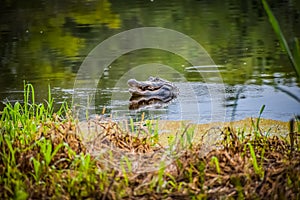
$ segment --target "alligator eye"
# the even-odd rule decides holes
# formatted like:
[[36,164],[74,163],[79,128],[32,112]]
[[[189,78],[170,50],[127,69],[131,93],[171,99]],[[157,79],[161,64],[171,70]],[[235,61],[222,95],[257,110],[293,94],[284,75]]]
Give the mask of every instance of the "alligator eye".
[[148,86],[144,89],[147,90],[153,91],[157,89],[158,88],[156,88],[152,86]]

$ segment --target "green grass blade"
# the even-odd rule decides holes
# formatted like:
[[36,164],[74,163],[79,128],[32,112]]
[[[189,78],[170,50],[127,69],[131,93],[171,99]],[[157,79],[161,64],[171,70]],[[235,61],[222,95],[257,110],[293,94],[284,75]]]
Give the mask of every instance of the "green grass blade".
[[221,173],[221,169],[219,163],[219,161],[217,157],[213,156],[211,159],[211,163],[214,163],[215,164],[217,173],[220,174]]
[[260,110],[258,119],[257,120],[256,124],[256,128],[259,129],[259,125],[261,117],[262,114],[265,108],[265,105],[263,105]]
[[250,154],[252,158],[252,162],[255,173],[260,176],[263,177],[264,173],[263,175],[263,171],[262,169],[258,164],[254,148],[253,147],[251,144],[252,143],[247,143],[248,146],[250,151]]
[[280,27],[278,22],[271,10],[266,0],[262,0],[263,6],[268,16],[270,22],[280,42],[281,47],[287,52],[288,56],[292,63],[298,75],[299,77],[300,75],[300,63],[295,60],[293,55],[283,34]]
[[13,149],[12,142],[11,143],[10,139],[6,134],[4,137],[6,143],[11,155],[10,159],[12,167],[13,166],[17,165],[16,164],[15,153],[14,147]]
[[295,67],[296,67],[296,70],[299,76],[300,76],[300,47],[299,40],[298,38],[294,38],[294,41],[293,54],[294,59],[297,64]]

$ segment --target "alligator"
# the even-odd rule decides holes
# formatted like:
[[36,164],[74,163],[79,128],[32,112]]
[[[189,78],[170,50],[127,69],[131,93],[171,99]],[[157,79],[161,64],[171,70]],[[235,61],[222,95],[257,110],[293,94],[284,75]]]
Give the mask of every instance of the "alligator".
[[129,109],[134,110],[146,107],[153,107],[158,108],[162,107],[167,104],[172,100],[176,98],[179,92],[178,88],[175,85],[168,81],[161,78],[155,77],[150,76],[146,81],[138,81],[135,79],[131,79],[127,82],[129,86],[130,86],[129,91],[131,94]]

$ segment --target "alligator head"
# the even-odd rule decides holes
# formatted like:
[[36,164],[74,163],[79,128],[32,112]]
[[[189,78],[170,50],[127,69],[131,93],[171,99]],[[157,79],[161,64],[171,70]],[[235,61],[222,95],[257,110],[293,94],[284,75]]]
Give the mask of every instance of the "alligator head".
[[178,93],[178,89],[175,85],[170,82],[160,78],[156,77],[149,77],[148,80],[144,81],[138,81],[134,79],[132,79],[128,80],[128,85],[130,86],[129,91],[131,94],[129,109],[134,109],[132,110],[138,109],[144,107],[152,106],[157,107],[161,107],[169,102],[173,99],[177,97]]

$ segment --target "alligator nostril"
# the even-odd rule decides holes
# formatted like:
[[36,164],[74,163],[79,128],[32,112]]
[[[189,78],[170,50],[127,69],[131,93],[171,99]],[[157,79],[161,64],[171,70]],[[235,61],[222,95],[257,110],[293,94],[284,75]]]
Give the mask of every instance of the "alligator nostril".
[[128,85],[131,86],[137,81],[134,79],[129,79],[127,82]]

